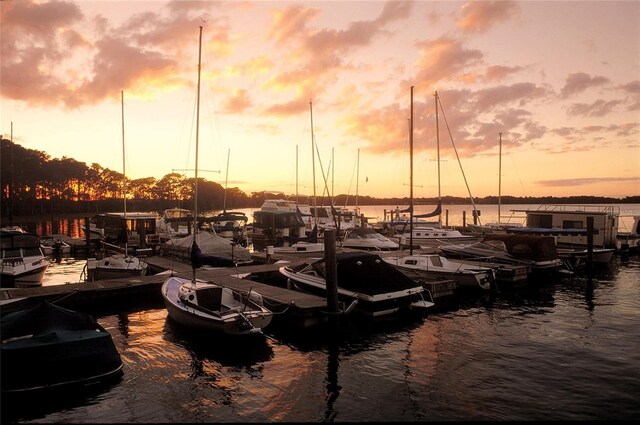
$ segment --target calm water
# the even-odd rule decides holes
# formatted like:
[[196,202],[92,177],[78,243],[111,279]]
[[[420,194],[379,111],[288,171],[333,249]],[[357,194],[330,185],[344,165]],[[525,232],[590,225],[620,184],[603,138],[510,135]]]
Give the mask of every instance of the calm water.
[[[639,256],[615,256],[610,265],[597,269],[593,278],[582,273],[555,281],[531,282],[519,288],[502,289],[495,295],[466,294],[453,305],[442,307],[420,320],[367,325],[351,320],[334,329],[329,326],[302,333],[293,331],[277,321],[266,331],[268,337],[240,344],[208,335],[192,334],[170,320],[162,304],[138,311],[112,312],[97,318],[111,333],[125,365],[122,380],[89,396],[33,405],[17,414],[17,423],[117,423],[338,421],[342,422],[403,421],[637,419],[640,415],[640,260]],[[66,259],[52,266],[46,285],[68,281],[83,268],[83,260]]]

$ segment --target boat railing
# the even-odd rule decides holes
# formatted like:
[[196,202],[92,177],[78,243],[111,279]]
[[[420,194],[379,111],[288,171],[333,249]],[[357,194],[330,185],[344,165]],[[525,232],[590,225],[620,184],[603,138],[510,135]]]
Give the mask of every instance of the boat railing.
[[[615,205],[600,205],[578,204],[541,204],[535,211],[542,211],[546,212],[557,211],[563,212],[568,211],[595,212],[601,213],[616,214],[620,215],[620,207]],[[511,210],[514,211],[523,211],[521,210]]]

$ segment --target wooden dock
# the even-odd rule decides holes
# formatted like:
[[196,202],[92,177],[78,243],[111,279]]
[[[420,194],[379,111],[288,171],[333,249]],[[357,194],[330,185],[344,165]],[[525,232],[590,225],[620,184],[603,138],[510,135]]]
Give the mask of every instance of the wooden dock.
[[[164,273],[137,277],[102,280],[94,282],[87,282],[31,288],[0,288],[0,315],[21,309],[41,300],[56,300],[57,304],[67,308],[91,312],[120,308],[131,305],[151,305],[164,306],[161,294],[161,285],[167,277],[167,273],[191,279],[193,272],[190,265],[159,256],[145,258],[151,269],[164,271]],[[276,318],[286,318],[287,322],[305,328],[326,321],[328,316],[324,313],[327,307],[325,298],[297,291],[270,285],[249,279],[241,279],[237,274],[267,273],[279,270],[280,264],[266,264],[234,268],[197,269],[196,278],[204,280],[213,280],[217,283],[246,294],[251,290],[260,293],[267,307],[273,311]]]

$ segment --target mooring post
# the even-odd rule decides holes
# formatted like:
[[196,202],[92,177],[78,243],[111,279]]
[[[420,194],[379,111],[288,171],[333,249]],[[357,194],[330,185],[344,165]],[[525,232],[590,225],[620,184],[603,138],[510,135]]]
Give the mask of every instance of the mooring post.
[[87,248],[89,247],[90,243],[90,219],[89,217],[85,217],[84,219],[85,227],[85,240]]
[[593,245],[594,223],[594,217],[586,217],[587,227],[587,262],[586,266],[589,273],[592,269],[593,257]]
[[445,211],[445,227],[448,227],[449,225],[449,211],[447,208]]
[[325,263],[326,265],[326,280],[327,302],[327,308],[330,313],[338,313],[338,297],[336,247],[336,229],[325,229],[324,234]]
[[463,229],[466,229],[466,211],[463,211],[463,220],[462,218],[463,223],[462,225]]

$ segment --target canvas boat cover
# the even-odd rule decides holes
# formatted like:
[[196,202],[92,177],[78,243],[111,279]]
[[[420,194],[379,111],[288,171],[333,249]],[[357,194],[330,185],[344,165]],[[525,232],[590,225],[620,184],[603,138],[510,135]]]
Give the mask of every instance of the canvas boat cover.
[[[343,252],[336,255],[337,267],[337,279],[339,287],[352,291],[370,295],[375,295],[405,290],[422,286],[403,273],[384,261],[379,255],[365,252]],[[313,263],[313,268],[322,276],[326,278],[325,259]]]
[[[216,257],[220,257],[237,261],[251,261],[251,255],[249,250],[239,245],[234,245],[231,240],[210,232],[198,232],[196,239],[198,247],[200,251],[199,255]],[[185,237],[170,240],[162,244],[162,249],[178,251],[191,254],[193,242],[193,235],[189,235]]]
[[511,255],[518,259],[537,261],[545,261],[559,259],[555,243],[555,239],[551,236],[530,235],[510,234],[489,234],[484,237],[483,242],[494,241],[502,241]]
[[57,331],[67,331],[94,330],[98,328],[98,324],[94,318],[88,314],[69,310],[53,304],[45,300],[31,308],[8,314],[2,318],[0,332],[3,341],[9,339],[27,335],[32,335],[36,336],[48,334]]

